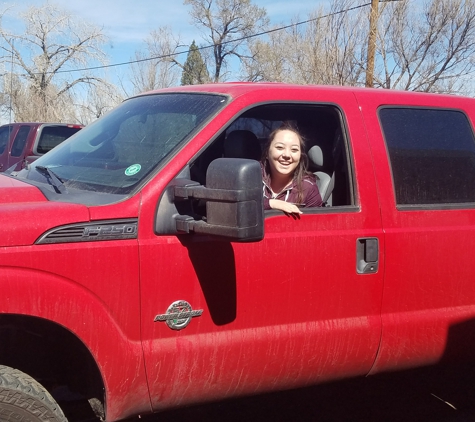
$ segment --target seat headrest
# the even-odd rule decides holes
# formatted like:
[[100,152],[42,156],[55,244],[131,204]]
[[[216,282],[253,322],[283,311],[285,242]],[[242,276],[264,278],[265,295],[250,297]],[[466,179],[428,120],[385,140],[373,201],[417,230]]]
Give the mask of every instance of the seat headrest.
[[316,166],[321,167],[323,166],[323,155],[322,150],[319,146],[315,145],[309,149],[309,150],[307,154],[309,159],[312,164]]
[[261,157],[261,152],[259,142],[257,136],[253,132],[246,130],[235,130],[228,134],[224,142],[224,156],[228,158],[245,158],[257,160],[259,161]]

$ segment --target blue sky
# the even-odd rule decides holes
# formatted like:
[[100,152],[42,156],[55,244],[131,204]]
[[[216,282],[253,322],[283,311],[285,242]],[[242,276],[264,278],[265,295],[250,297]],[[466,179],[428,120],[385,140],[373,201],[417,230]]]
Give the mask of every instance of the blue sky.
[[[182,42],[190,45],[194,38],[198,44],[204,43],[200,33],[190,22],[189,11],[191,6],[184,6],[182,0],[57,0],[49,1],[55,4],[84,20],[102,27],[109,41],[104,50],[110,58],[110,63],[121,63],[133,59],[135,52],[143,47],[143,41],[152,30],[165,25],[170,26],[175,34],[180,34]],[[310,12],[315,10],[321,5],[328,6],[331,0],[286,0],[282,1],[270,0],[254,0],[253,4],[266,8],[267,12],[272,24],[287,24],[298,15],[304,21]],[[21,4],[14,5],[8,14],[12,16],[31,5],[38,6],[45,3],[45,0],[22,0]]]

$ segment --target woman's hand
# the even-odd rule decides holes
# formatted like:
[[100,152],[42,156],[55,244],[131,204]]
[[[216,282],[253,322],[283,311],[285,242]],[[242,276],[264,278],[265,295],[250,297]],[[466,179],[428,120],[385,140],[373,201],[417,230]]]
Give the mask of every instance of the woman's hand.
[[282,200],[274,199],[270,199],[269,202],[269,206],[273,209],[280,210],[284,212],[286,214],[293,217],[294,218],[300,218],[300,214],[302,214],[302,212],[295,204],[286,202]]

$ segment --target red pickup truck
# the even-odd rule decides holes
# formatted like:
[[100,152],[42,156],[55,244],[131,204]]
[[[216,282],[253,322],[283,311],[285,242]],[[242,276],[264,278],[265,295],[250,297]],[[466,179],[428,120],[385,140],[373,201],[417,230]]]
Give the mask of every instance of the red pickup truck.
[[6,171],[13,166],[15,170],[20,170],[40,156],[44,154],[52,149],[81,129],[83,125],[56,123],[43,123],[33,122],[31,123],[13,123],[0,126],[0,172]]
[[[0,292],[0,411],[9,420],[66,421],[60,407],[66,400],[82,398],[92,401],[107,422],[189,404],[325,382],[329,380],[473,359],[475,348],[475,181],[475,100],[462,97],[366,89],[269,84],[231,83],[170,88],[133,97],[24,169],[0,177]],[[250,132],[258,146],[284,121],[294,122],[305,136],[308,149],[317,148],[310,169],[318,174],[326,207],[304,208],[299,220],[274,210],[263,211],[260,165],[247,147]],[[225,145],[231,138],[242,155],[227,157]]]

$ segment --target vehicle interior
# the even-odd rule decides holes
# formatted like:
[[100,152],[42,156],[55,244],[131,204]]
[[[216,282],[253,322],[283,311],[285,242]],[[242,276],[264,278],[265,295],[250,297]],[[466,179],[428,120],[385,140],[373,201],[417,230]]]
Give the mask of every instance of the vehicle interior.
[[206,169],[213,160],[220,157],[253,159],[259,161],[270,133],[277,128],[285,121],[290,121],[298,128],[305,141],[305,151],[308,157],[308,170],[317,176],[317,184],[326,207],[354,205],[354,198],[350,154],[347,144],[340,111],[335,106],[299,104],[274,104],[257,106],[245,112],[236,119],[205,148],[190,165],[191,179],[204,185],[206,180]]

